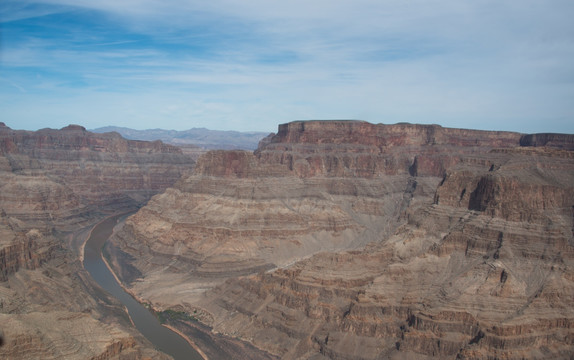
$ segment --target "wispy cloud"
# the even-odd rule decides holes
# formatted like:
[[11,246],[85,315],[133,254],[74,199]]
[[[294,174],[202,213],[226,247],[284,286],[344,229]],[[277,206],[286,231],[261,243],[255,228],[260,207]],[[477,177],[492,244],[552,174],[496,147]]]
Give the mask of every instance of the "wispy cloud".
[[[336,0],[290,1],[248,0],[240,2],[228,0],[201,1],[183,0],[53,0],[23,1],[5,0],[0,6],[0,23],[4,34],[0,43],[0,70],[9,73],[0,84],[1,111],[22,126],[41,117],[47,121],[42,127],[83,121],[89,128],[113,123],[141,128],[163,126],[181,129],[194,126],[274,131],[277,123],[302,118],[359,118],[376,122],[433,122],[449,126],[513,130],[574,132],[574,94],[574,26],[569,16],[574,12],[574,3],[568,0],[510,2],[441,0],[413,1]],[[30,112],[29,103],[41,104],[45,109]],[[28,91],[23,94],[14,84]]]

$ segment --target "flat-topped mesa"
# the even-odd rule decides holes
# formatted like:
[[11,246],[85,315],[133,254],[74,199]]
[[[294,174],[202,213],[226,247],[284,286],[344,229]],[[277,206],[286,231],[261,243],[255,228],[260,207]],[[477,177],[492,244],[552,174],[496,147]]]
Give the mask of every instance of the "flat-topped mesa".
[[270,143],[285,143],[344,144],[357,144],[369,146],[383,147],[417,145],[421,146],[436,145],[448,145],[468,147],[476,146],[499,147],[517,146],[520,138],[520,134],[513,132],[475,130],[465,129],[445,128],[439,125],[428,125],[401,123],[388,125],[382,124],[372,124],[364,121],[350,120],[318,120],[314,121],[297,121],[279,125],[279,130],[276,136],[272,139]]
[[471,130],[466,129],[444,128],[438,125],[422,125],[402,123],[392,125],[374,124],[362,121],[349,120],[317,121],[297,121],[279,125],[278,134],[272,134],[261,141],[255,153],[255,160],[249,153],[238,151],[217,151],[209,154],[198,161],[196,173],[208,176],[259,177],[282,176],[290,174],[305,178],[317,176],[371,178],[382,175],[444,176],[446,169],[458,163],[462,157],[472,154],[485,154],[494,149],[514,148],[521,146],[543,146],[562,149],[574,148],[574,136],[563,134],[538,134],[524,135],[514,132]]
[[506,148],[519,146],[520,133],[444,128],[438,125],[416,125],[403,123],[391,125],[373,124],[361,121],[346,120],[342,121],[299,121],[280,125],[278,133],[262,142],[255,154],[264,164],[283,164],[301,177],[326,176],[371,178],[382,175],[392,175],[407,174],[419,176],[443,176],[446,169],[459,161],[461,156],[478,153],[486,153],[494,148]]

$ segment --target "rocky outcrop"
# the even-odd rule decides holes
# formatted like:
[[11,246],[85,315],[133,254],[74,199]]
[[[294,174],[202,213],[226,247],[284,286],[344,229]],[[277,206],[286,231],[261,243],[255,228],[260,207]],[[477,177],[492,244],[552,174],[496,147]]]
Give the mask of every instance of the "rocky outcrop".
[[154,194],[170,186],[184,173],[192,168],[194,162],[176,147],[161,143],[125,140],[117,133],[94,134],[77,125],[71,125],[60,130],[44,129],[34,132],[13,130],[5,126],[0,126],[0,176],[2,180],[0,187],[0,207],[6,214],[25,220],[46,224],[63,226],[67,221],[79,221],[80,215],[104,208],[118,208],[143,204]]
[[520,146],[544,147],[548,147],[567,150],[574,150],[574,135],[568,134],[544,133],[539,134],[530,134],[522,136],[520,140]]
[[198,305],[214,316],[208,321],[219,331],[252,340],[254,344],[288,359],[307,358],[320,354],[332,359],[425,357],[436,358],[570,358],[572,351],[574,313],[569,305],[574,283],[571,275],[574,256],[573,214],[574,196],[574,162],[571,153],[547,149],[515,149],[468,156],[449,169],[438,187],[433,202],[413,204],[405,211],[408,222],[398,228],[391,237],[383,237],[359,251],[316,255],[289,268],[226,282],[209,293]]
[[92,134],[80,126],[72,125],[60,130],[45,129],[34,132],[12,130],[0,122],[0,358],[17,359],[117,359],[168,358],[156,350],[133,329],[122,306],[93,283],[79,262],[82,240],[70,235],[110,213],[138,208],[154,194],[173,184],[182,174],[190,170],[194,162],[177,148],[157,142],[151,143],[125,140],[117,134]]
[[48,240],[36,229],[32,229],[25,234],[12,232],[11,226],[7,225],[5,220],[0,218],[0,282],[7,280],[9,275],[14,273],[22,268],[34,270],[39,267],[43,263],[52,258],[59,247],[57,243]]
[[551,146],[540,146],[543,140],[524,142],[525,136],[515,133],[475,131],[409,124],[379,125],[353,121],[313,122],[282,124],[277,135],[264,139],[256,152],[211,152],[199,159],[194,173],[156,197],[129,220],[112,242],[118,270],[135,293],[162,308],[176,307],[192,313],[217,331],[249,342],[284,359],[314,358],[359,359],[424,357],[431,358],[568,358],[572,352],[574,314],[569,303],[574,290],[572,274],[574,237],[574,157],[567,147],[569,136],[554,137]]

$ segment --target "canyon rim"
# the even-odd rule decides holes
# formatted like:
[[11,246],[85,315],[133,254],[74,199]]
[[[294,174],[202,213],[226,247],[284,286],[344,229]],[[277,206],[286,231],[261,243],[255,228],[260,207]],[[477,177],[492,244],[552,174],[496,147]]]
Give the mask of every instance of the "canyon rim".
[[190,336],[210,336],[219,341],[230,358],[332,359],[474,359],[571,358],[574,348],[574,134],[529,134],[444,128],[437,125],[375,124],[359,121],[298,121],[280,125],[277,133],[263,139],[256,151],[209,151],[196,161],[176,147],[158,142],[130,141],[115,133],[93,134],[78,126],[26,133],[0,125],[0,234],[0,322],[5,339],[0,355],[17,359],[46,358],[162,358],[131,326],[120,305],[92,283],[79,262],[82,231],[112,213],[140,209],[120,226],[108,242],[104,252],[125,287],[161,314],[186,314],[168,318],[169,325]]

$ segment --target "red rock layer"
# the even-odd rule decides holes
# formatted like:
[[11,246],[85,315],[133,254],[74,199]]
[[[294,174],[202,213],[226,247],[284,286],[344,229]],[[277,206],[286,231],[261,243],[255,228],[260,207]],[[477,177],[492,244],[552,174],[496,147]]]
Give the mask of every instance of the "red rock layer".
[[12,130],[0,122],[0,359],[117,359],[166,358],[142,339],[129,325],[129,321],[120,304],[94,285],[78,260],[78,249],[82,242],[81,236],[74,238],[67,235],[102,218],[106,213],[137,208],[154,194],[173,184],[182,174],[191,168],[193,162],[176,148],[158,142],[152,143],[128,141],[115,134],[93,134],[78,126],[70,126],[60,130],[45,129],[35,132]]
[[131,141],[124,139],[117,133],[96,134],[88,132],[81,126],[71,125],[60,130],[44,129],[34,132],[13,130],[5,126],[0,126],[0,176],[3,180],[0,184],[0,208],[7,214],[23,220],[35,220],[47,223],[59,222],[63,223],[95,209],[104,207],[113,208],[145,202],[149,197],[173,184],[183,173],[191,169],[193,162],[188,156],[183,155],[180,149],[160,142]]
[[[547,146],[520,147],[522,134],[449,129],[433,125],[377,125],[352,121],[312,121],[281,125],[277,135],[264,139],[256,152],[210,152],[199,160],[194,173],[160,195],[129,220],[114,241],[120,259],[129,259],[126,273],[139,274],[128,281],[138,295],[159,306],[199,310],[199,316],[217,331],[249,341],[266,351],[286,359],[332,358],[336,359],[421,358],[568,358],[572,352],[574,312],[570,304],[574,288],[573,268],[574,224],[574,157],[567,149],[570,136],[548,136]],[[540,139],[528,143],[541,145]]]
[[570,300],[574,290],[573,266],[574,262],[574,157],[570,153],[547,149],[536,150],[512,150],[468,157],[449,170],[436,192],[434,203],[407,209],[408,222],[389,237],[384,237],[364,250],[330,255],[317,255],[290,268],[228,282],[208,294],[201,306],[215,316],[211,323],[219,331],[250,339],[257,345],[286,359],[307,358],[318,353],[333,359],[426,357],[433,358],[508,358],[569,358],[573,350],[574,314]]
[[465,154],[488,152],[491,148],[512,147],[518,146],[521,134],[508,132],[495,132],[444,128],[437,125],[420,125],[406,124],[386,125],[355,121],[313,121],[311,122],[296,122],[280,125],[277,135],[273,137],[261,148],[255,152],[263,163],[276,163],[285,164],[299,175],[304,177],[322,175],[352,177],[372,177],[383,174],[391,175],[408,174],[419,176],[442,176],[447,168],[453,165]]

